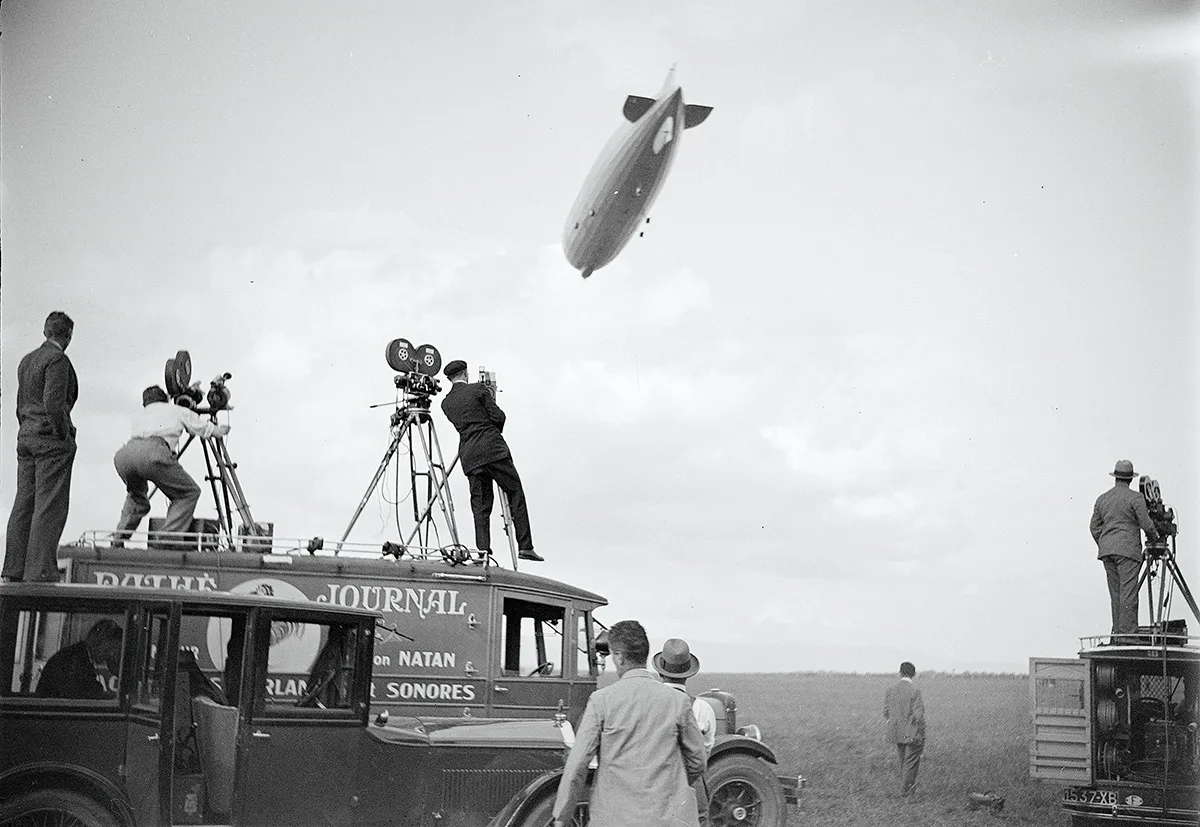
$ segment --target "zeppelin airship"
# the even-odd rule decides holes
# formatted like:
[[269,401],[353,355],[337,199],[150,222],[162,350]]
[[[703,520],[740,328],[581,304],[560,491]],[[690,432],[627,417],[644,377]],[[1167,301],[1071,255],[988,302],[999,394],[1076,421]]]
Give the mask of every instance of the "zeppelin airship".
[[673,67],[657,99],[629,95],[622,111],[627,122],[611,138],[592,168],[569,214],[564,231],[563,248],[569,263],[586,278],[615,258],[645,219],[668,173],[684,129],[699,125],[707,118],[713,107],[685,104]]

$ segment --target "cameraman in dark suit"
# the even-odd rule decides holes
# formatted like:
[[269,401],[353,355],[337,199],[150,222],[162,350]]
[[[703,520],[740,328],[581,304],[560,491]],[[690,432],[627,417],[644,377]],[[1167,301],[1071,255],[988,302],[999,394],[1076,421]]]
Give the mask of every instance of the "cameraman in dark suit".
[[454,360],[445,367],[444,374],[453,383],[441,405],[443,412],[460,435],[459,454],[464,473],[468,476],[475,527],[476,547],[481,551],[490,552],[490,517],[494,500],[493,481],[507,495],[516,532],[520,559],[540,562],[544,559],[534,551],[523,487],[502,432],[506,418],[504,413],[495,403],[493,390],[482,383],[467,383],[467,364],[461,360]]

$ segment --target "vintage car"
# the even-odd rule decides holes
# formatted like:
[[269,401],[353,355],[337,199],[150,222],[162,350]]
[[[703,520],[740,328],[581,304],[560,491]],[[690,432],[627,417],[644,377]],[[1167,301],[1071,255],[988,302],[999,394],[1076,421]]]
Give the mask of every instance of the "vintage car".
[[[245,551],[224,551],[208,547],[203,532],[186,538],[195,551],[159,550],[149,535],[145,547],[111,548],[104,534],[87,534],[77,543],[59,548],[68,581],[93,585],[263,594],[381,612],[382,622],[377,630],[370,691],[373,713],[386,710],[393,716],[441,716],[551,719],[560,712],[576,725],[601,674],[604,650],[596,644],[602,634],[594,612],[608,603],[602,596],[560,581],[502,567],[456,565],[439,557],[424,559],[381,557],[378,552],[307,553],[302,542],[260,537]],[[758,827],[782,827],[804,781],[799,775],[779,773],[778,760],[757,726],[738,721],[736,697],[718,689],[699,693],[716,711],[719,729],[707,771],[711,823]],[[197,649],[200,669],[216,678],[222,654],[206,645],[199,630],[183,630],[183,643]],[[305,675],[282,668],[269,685],[267,691],[281,702],[298,697]],[[291,646],[286,638],[275,646]]]
[[[573,731],[564,716],[530,719],[405,717],[370,712],[376,637],[391,634],[376,611],[252,594],[60,584],[1,584],[0,593],[0,825],[106,827],[195,824],[252,825],[484,825],[532,781],[561,766]],[[219,668],[215,676],[200,668],[201,662]]]

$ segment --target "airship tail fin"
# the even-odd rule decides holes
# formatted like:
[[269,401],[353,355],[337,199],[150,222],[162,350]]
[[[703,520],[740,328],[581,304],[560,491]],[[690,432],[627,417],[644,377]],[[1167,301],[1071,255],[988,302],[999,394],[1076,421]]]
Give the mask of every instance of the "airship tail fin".
[[582,270],[581,273],[583,278],[586,279],[594,272],[594,268],[589,266]]
[[691,104],[686,104],[685,109],[684,124],[686,128],[691,128],[699,125],[704,122],[714,107]]
[[626,119],[632,122],[639,120],[655,103],[655,99],[632,95],[629,95],[626,99],[623,109],[623,113]]

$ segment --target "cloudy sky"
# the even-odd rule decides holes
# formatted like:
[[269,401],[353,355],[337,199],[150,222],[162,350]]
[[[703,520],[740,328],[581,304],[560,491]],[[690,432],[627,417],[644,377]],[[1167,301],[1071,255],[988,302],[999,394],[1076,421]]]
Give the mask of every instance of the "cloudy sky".
[[[0,509],[14,496],[15,364],[38,343],[45,313],[63,308],[77,321],[70,353],[80,377],[79,442],[66,538],[115,525],[124,493],[111,461],[148,386],[178,349],[190,350],[197,379],[232,372],[231,450],[255,516],[286,537],[340,536],[387,447],[392,380],[383,347],[398,336],[498,372],[509,440],[527,491],[541,574],[591,588],[610,599],[603,619],[641,618],[654,641],[687,636],[709,670],[891,670],[904,657],[927,669],[1024,669],[1029,655],[1071,656],[1081,635],[1108,631],[1108,595],[1087,527],[1092,505],[1119,457],[1157,478],[1180,514],[1183,570],[1200,589],[1197,412],[1197,45],[1200,23],[1194,4],[1131,2],[659,2],[406,2],[9,2],[0,13],[3,89],[3,398],[0,411]],[[645,234],[585,283],[564,259],[560,235],[567,211],[631,94],[654,95],[674,63],[688,101],[715,107],[704,126],[688,131]],[[352,536],[368,544],[396,538],[390,480],[372,497]],[[453,487],[461,526],[470,537],[467,486],[460,476]],[[457,437],[438,413],[439,436],[452,453]],[[200,456],[183,461],[199,477]]]

